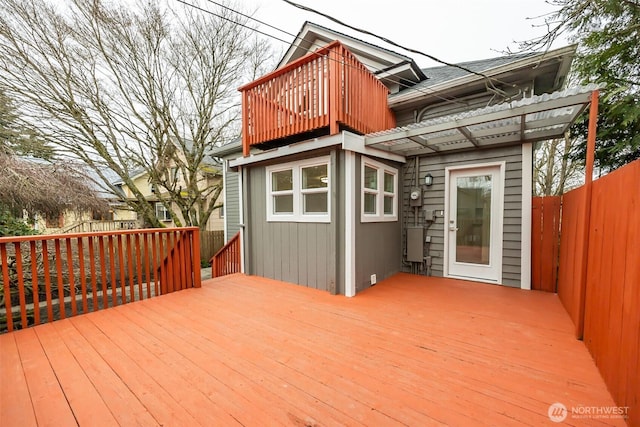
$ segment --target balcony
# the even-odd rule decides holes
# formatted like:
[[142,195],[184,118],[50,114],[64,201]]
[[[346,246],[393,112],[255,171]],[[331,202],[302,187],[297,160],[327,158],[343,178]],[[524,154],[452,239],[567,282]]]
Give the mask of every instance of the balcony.
[[389,129],[395,127],[395,118],[387,103],[388,89],[341,43],[336,41],[238,89],[242,94],[243,134],[243,152],[246,157],[252,147],[265,149],[289,144],[322,135],[337,134],[343,129],[362,134]]

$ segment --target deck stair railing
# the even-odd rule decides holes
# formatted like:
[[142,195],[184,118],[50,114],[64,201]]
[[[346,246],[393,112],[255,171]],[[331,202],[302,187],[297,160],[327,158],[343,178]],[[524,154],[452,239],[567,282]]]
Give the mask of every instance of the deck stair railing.
[[195,227],[148,229],[70,234],[5,237],[0,238],[0,332],[10,331],[110,307],[188,288],[200,287],[199,229]]
[[238,232],[235,236],[230,239],[210,260],[212,268],[212,277],[219,277],[230,274],[241,272],[241,244],[240,233]]

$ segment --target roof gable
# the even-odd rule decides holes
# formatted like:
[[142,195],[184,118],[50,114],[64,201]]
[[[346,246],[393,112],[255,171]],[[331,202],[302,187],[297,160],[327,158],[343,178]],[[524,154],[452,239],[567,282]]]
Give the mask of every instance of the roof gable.
[[381,80],[394,92],[399,90],[398,82],[403,81],[413,84],[423,80],[425,76],[412,58],[390,50],[307,21],[302,27],[295,39],[277,66],[279,68],[304,56],[308,53],[319,49],[336,40],[340,41],[344,45],[376,76]]

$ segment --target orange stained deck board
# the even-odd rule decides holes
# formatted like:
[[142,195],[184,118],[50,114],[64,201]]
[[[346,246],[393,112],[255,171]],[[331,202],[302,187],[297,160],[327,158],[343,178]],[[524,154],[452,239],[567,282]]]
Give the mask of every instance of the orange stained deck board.
[[[583,343],[574,339],[572,323],[555,294],[459,281],[399,274],[350,299],[272,280],[236,274],[204,282],[202,288],[190,289],[0,336],[0,426],[58,425],[426,425],[552,425],[546,413],[551,403],[559,402],[568,407],[615,405]],[[622,419],[572,419],[570,415],[563,425],[625,425]],[[88,408],[95,408],[93,420],[87,420]]]

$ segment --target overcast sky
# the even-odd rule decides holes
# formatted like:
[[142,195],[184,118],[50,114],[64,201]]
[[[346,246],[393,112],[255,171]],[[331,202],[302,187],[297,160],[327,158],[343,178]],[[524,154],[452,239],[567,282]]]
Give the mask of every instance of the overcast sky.
[[[499,56],[507,47],[516,48],[514,41],[525,40],[544,33],[544,28],[532,28],[533,23],[543,21],[529,19],[555,10],[543,0],[383,0],[292,0],[335,17],[353,26],[363,28],[406,46],[428,53],[448,62],[460,62]],[[307,20],[387,47],[382,42],[368,39],[363,35],[356,33],[315,14],[297,9],[281,0],[242,0],[240,4],[249,11],[255,10],[254,17],[295,35]],[[264,27],[260,28],[289,42],[293,41],[293,36]],[[429,59],[413,54],[409,54],[421,66],[425,67],[434,65]],[[284,43],[273,40],[274,46],[279,50],[287,48]],[[553,47],[561,47],[566,41]]]

